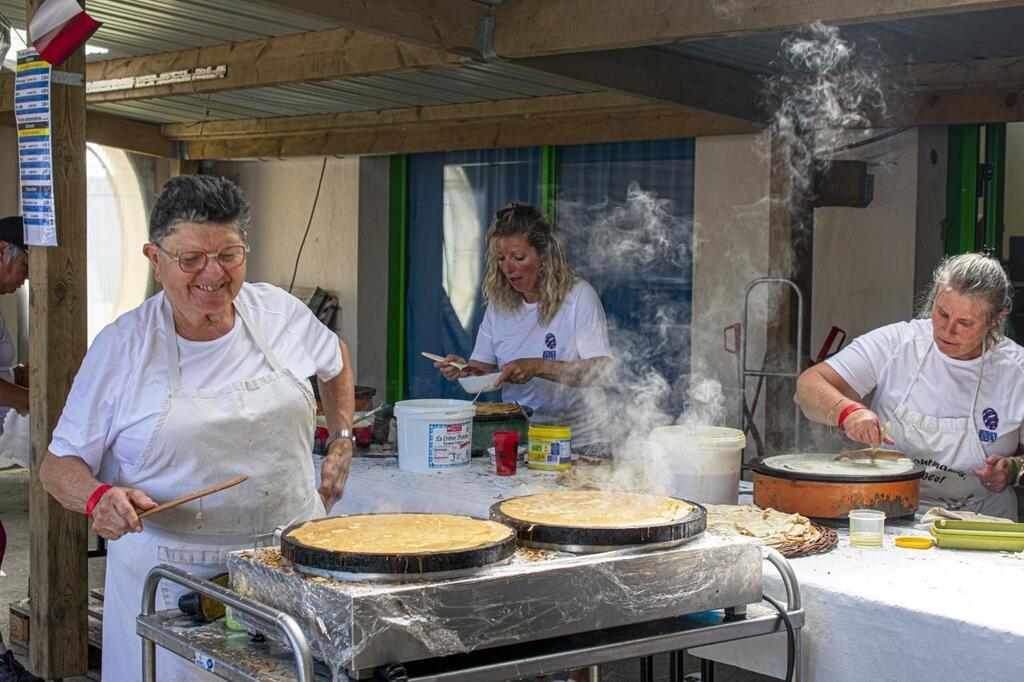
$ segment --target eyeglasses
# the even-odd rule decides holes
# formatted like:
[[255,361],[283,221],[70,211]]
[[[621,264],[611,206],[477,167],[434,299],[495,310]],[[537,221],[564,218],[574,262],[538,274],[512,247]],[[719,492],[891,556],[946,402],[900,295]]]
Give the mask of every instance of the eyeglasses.
[[226,247],[218,252],[213,253],[201,251],[186,251],[175,255],[158,244],[153,244],[160,250],[176,261],[183,272],[191,274],[202,271],[206,267],[209,257],[215,257],[219,265],[225,270],[240,267],[244,262],[249,248],[248,244],[243,244]]

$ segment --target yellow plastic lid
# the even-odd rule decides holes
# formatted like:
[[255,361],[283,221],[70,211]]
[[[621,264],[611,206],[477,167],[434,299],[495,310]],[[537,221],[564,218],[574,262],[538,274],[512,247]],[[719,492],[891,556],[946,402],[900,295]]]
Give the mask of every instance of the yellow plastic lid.
[[570,427],[558,426],[530,425],[528,433],[528,437],[532,439],[534,438],[541,439],[560,440],[571,439],[572,433]]
[[930,538],[915,536],[899,536],[895,538],[895,545],[898,547],[914,549],[930,549],[934,544]]

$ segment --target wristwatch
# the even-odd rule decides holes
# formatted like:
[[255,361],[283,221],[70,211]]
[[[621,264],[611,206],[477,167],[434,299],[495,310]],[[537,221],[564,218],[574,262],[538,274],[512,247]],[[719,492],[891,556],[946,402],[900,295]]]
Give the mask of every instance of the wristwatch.
[[352,442],[354,447],[355,441],[355,437],[351,429],[345,428],[346,429],[341,429],[335,432],[328,437],[325,443],[325,451],[336,441],[340,439],[347,439]]

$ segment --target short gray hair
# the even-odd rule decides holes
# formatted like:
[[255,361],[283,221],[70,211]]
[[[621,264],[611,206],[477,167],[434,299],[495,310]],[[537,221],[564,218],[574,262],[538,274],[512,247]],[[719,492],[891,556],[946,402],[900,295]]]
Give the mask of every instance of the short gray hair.
[[250,206],[241,188],[227,178],[211,175],[182,175],[171,178],[163,187],[152,209],[149,224],[149,237],[151,242],[159,243],[173,232],[180,224],[187,223],[233,224],[244,236],[250,217]]
[[20,254],[26,251],[26,250],[8,241],[9,247],[4,257],[3,265],[10,265],[17,259]]
[[947,289],[959,295],[971,297],[983,301],[987,307],[987,320],[991,321],[1001,312],[1006,311],[1007,316],[989,331],[989,338],[996,343],[1004,336],[1007,319],[1013,303],[1014,288],[1007,274],[997,259],[978,253],[967,253],[944,258],[934,270],[932,283],[922,300],[922,304],[919,310],[920,318],[931,317],[937,296]]

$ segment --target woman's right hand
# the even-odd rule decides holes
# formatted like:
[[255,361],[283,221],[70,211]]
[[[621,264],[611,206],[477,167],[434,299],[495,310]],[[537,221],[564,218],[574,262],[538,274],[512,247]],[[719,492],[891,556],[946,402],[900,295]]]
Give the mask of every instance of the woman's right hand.
[[434,363],[435,368],[439,369],[443,376],[450,381],[456,381],[458,378],[468,376],[473,373],[467,369],[458,369],[449,363],[456,362],[462,364],[466,364],[466,360],[457,355],[449,354],[446,357],[444,362],[436,361]]
[[93,532],[107,540],[116,540],[125,534],[131,532],[141,532],[143,528],[136,512],[148,510],[158,505],[139,489],[120,487],[112,487],[104,493],[93,509]]
[[[858,409],[848,415],[843,425],[843,430],[849,439],[875,447],[880,447],[882,443],[881,438],[881,425],[878,415],[869,409]],[[890,438],[886,437],[883,443],[891,445],[895,442]]]

